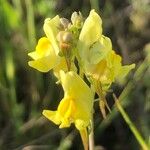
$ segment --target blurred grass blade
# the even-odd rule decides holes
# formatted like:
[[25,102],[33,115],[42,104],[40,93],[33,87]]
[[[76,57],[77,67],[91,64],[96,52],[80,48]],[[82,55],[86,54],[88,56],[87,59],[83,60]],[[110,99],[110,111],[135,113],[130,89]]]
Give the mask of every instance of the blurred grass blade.
[[99,1],[97,0],[90,0],[91,8],[91,9],[95,9],[98,13],[99,11]]
[[[0,0],[0,24],[1,22],[0,26],[1,28],[1,25],[3,30],[0,31],[1,32],[4,30],[8,32],[10,29],[7,28],[14,28],[12,29],[19,27],[19,15],[17,11],[11,6],[13,5],[9,5],[11,4],[5,0]],[[6,34],[5,32],[4,36]]]
[[124,119],[127,124],[131,130],[137,140],[143,149],[144,150],[148,150],[148,146],[145,142],[143,138],[139,132],[136,127],[131,120],[128,115],[125,111],[121,105],[119,101],[115,95],[114,93],[113,96],[113,97],[115,101],[116,106]]
[[15,7],[16,7],[18,14],[21,20],[23,14],[22,10],[21,1],[19,0],[12,0]]
[[35,30],[34,15],[33,7],[32,0],[25,0],[27,13],[27,22],[28,34],[30,46],[32,48],[35,46],[36,42]]

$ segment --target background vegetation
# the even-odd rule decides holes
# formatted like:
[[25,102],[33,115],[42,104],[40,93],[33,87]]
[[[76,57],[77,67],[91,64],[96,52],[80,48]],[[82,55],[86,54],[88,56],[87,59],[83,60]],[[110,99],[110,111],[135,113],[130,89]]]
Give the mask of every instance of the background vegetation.
[[[115,84],[111,87],[118,97],[121,94],[120,99],[125,109],[138,129],[140,131],[146,142],[150,144],[150,66],[150,4],[149,0],[94,0],[14,0],[0,0],[0,150],[39,150],[37,149],[46,150],[64,150],[75,149],[73,150],[83,149],[79,135],[74,128],[59,130],[57,126],[45,119],[41,114],[42,110],[46,108],[51,109],[55,109],[63,95],[63,92],[60,86],[55,84],[56,80],[55,77],[48,73],[43,74],[29,67],[27,63],[29,59],[27,53],[34,50],[38,39],[44,35],[43,29],[42,28],[45,17],[54,17],[57,13],[61,16],[69,18],[73,11],[81,11],[86,17],[91,9],[91,8],[95,8],[102,18],[103,22],[104,34],[110,37],[113,43],[113,47],[123,58],[123,63],[125,64],[136,63],[136,69],[129,75],[127,80],[122,85]],[[137,150],[141,148],[123,119],[113,106],[112,93],[108,93],[107,98],[113,110],[106,120],[103,120],[98,108],[96,108],[95,115],[95,140],[98,150]]]

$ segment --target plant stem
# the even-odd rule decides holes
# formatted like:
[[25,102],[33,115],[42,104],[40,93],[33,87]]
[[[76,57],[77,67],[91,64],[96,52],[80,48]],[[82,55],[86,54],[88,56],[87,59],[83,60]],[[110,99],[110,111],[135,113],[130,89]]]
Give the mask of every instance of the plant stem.
[[94,150],[94,125],[93,114],[92,112],[91,123],[91,130],[89,136],[89,150]]
[[33,7],[32,0],[25,0],[26,7],[27,13],[27,20],[28,34],[30,45],[31,49],[32,48],[35,46],[36,42],[35,29],[34,16],[34,12]]
[[65,55],[65,59],[68,71],[70,71],[71,67],[71,63],[69,59],[68,58],[67,59]]
[[114,93],[113,95],[114,99],[117,107],[125,121],[128,125],[135,137],[141,146],[143,150],[148,150],[148,147],[143,138],[139,132],[136,127],[130,119],[128,115],[125,111],[121,105],[119,101],[115,95]]
[[111,111],[108,104],[102,89],[102,86],[100,81],[97,81],[96,88],[97,90],[96,91],[100,99],[99,100],[99,104],[100,110],[104,119],[106,119],[106,112],[105,108],[107,108],[110,113]]
[[94,9],[99,12],[99,5],[98,0],[90,0],[91,8]]
[[22,10],[21,1],[19,0],[12,0],[13,3],[16,8],[19,15],[20,19],[22,19],[22,14],[23,14]]

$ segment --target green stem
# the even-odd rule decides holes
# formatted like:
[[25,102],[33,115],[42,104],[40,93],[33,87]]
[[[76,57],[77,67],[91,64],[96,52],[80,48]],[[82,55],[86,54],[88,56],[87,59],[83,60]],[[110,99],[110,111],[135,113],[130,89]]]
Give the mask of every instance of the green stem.
[[94,150],[94,125],[93,114],[92,112],[91,123],[91,130],[89,136],[89,150]]
[[94,9],[99,12],[99,5],[98,0],[90,0],[91,8],[92,9]]
[[19,15],[20,19],[22,19],[22,13],[23,15],[22,10],[21,1],[19,0],[12,0],[14,5],[16,8]]
[[[89,150],[94,150],[95,145],[94,138],[94,100],[93,102],[93,107],[91,115],[90,126],[91,124],[90,128],[89,141]],[[91,85],[91,91],[92,89],[94,96],[95,94],[95,89],[93,85],[91,83],[90,87]]]
[[130,119],[128,115],[125,111],[121,105],[119,101],[115,95],[114,93],[113,95],[114,99],[117,107],[125,121],[128,125],[135,137],[143,149],[144,150],[148,150],[148,147],[143,138],[139,132],[136,127]]
[[71,69],[71,61],[69,60],[70,59],[65,56],[66,66],[67,64],[68,73]]
[[102,85],[100,81],[98,84],[98,87],[100,94],[101,97],[104,102],[105,105],[109,112],[111,112],[111,109],[110,109],[105,96],[103,93]]
[[36,42],[35,29],[34,17],[34,13],[33,9],[32,0],[25,0],[27,13],[27,20],[28,32],[29,40],[31,48],[33,48],[34,47]]
[[100,81],[96,81],[96,91],[99,97],[99,104],[100,110],[104,119],[106,119],[106,109],[104,108],[107,108],[110,113],[111,111],[111,109],[110,109],[104,94],[103,91],[102,86]]

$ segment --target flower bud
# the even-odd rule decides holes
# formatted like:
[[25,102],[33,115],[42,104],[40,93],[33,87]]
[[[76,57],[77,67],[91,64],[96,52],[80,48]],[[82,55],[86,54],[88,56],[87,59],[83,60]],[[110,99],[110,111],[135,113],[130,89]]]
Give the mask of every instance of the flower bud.
[[70,43],[72,40],[72,34],[69,32],[65,32],[62,39],[63,39],[63,42],[68,43]]
[[83,20],[82,14],[79,12],[80,13],[74,12],[71,17],[72,24],[77,27],[80,28],[82,26]]
[[63,40],[63,36],[65,32],[66,31],[60,31],[57,35],[57,37],[56,37],[59,42],[62,42]]
[[70,32],[64,31],[60,31],[57,36],[57,40],[62,43],[62,42],[65,43],[70,43],[72,40],[72,34]]
[[64,18],[60,18],[60,22],[61,24],[64,28],[65,29],[68,27],[69,23],[70,23],[68,19]]

